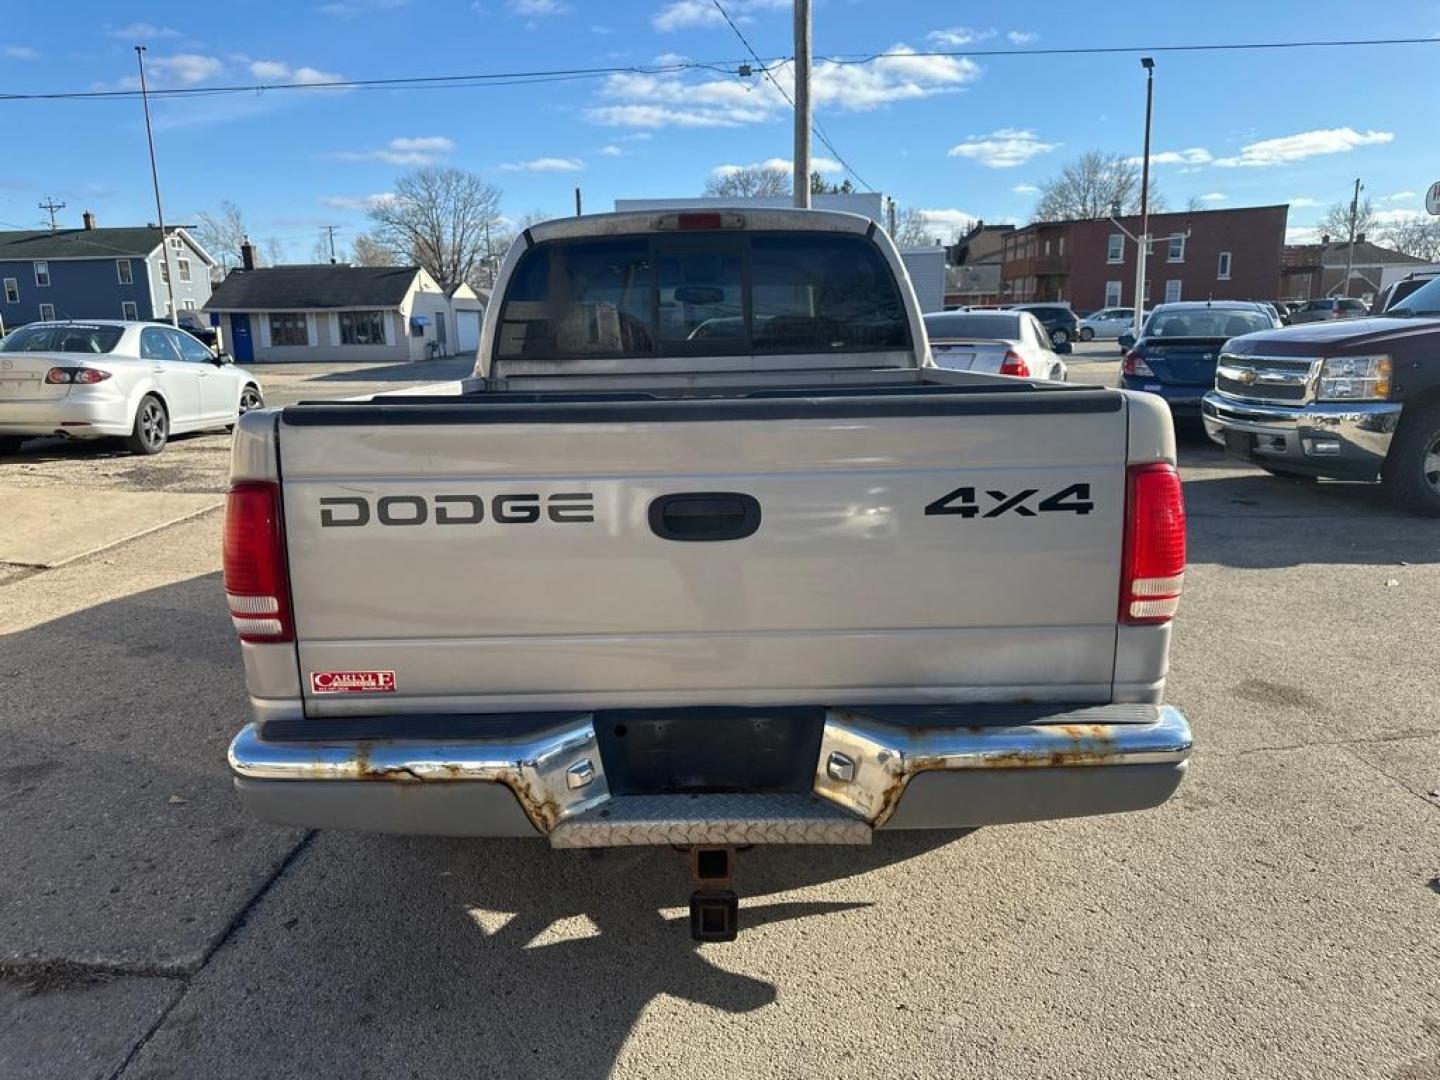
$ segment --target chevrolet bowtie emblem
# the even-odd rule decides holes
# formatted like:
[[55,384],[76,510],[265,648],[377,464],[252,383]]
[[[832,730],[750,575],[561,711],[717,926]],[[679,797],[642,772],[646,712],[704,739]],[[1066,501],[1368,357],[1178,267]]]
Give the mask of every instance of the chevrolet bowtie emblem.
[[1253,385],[1257,380],[1257,373],[1253,370],[1248,369],[1241,371],[1238,375],[1238,381],[1244,385]]

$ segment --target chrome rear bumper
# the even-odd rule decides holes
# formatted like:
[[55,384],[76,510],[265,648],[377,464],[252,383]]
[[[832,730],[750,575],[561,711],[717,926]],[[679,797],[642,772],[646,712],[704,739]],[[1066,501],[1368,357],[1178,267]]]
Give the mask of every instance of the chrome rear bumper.
[[[865,843],[876,827],[955,827],[1137,809],[1163,802],[1180,782],[1193,743],[1187,719],[1171,706],[1113,705],[1066,711],[1006,724],[1004,706],[995,710],[997,723],[977,724],[973,708],[828,709],[812,792],[784,795],[611,796],[591,714],[576,714],[519,737],[452,740],[270,741],[252,724],[241,731],[230,746],[229,761],[242,797],[256,815],[279,823],[468,835],[545,835],[557,847],[679,843]],[[423,789],[453,791],[487,789],[478,802],[435,799],[435,821],[418,808]],[[495,813],[495,785],[510,789],[520,814]],[[921,777],[913,811],[897,815],[915,781]],[[453,820],[458,806],[477,808],[474,822]]]

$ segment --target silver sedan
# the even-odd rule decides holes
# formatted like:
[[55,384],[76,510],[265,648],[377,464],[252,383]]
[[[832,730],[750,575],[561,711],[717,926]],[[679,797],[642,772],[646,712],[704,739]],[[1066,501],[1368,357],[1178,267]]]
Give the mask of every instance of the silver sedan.
[[1040,322],[1028,312],[1009,311],[931,313],[923,317],[934,363],[943,368],[1062,381],[1067,379],[1067,366],[1050,347],[1049,336]]
[[193,336],[169,326],[143,322],[93,320],[27,324],[0,340],[0,453],[14,453],[26,438],[55,435],[79,439],[121,437],[133,454],[159,454],[171,434],[232,426],[240,414],[263,404],[261,385],[253,373],[235,367],[227,355],[217,355]]

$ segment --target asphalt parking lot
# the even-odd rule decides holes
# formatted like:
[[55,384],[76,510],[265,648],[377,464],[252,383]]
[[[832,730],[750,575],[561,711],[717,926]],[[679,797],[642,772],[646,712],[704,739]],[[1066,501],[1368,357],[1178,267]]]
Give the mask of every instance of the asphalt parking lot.
[[[78,554],[0,563],[0,955],[0,1076],[55,1077],[785,1077],[1440,1077],[1440,640],[1434,632],[1440,572],[1437,524],[1401,516],[1369,485],[1281,481],[1226,458],[1191,431],[1182,442],[1192,557],[1174,640],[1168,697],[1191,717],[1198,744],[1189,779],[1166,807],[1138,815],[986,829],[964,835],[882,834],[870,849],[751,850],[739,862],[745,929],[734,944],[695,946],[685,927],[686,873],[673,851],[553,852],[536,842],[398,838],[279,830],[248,821],[231,794],[224,753],[247,708],[220,582],[218,494],[224,490],[227,435],[187,436],[147,462],[99,448],[40,443],[0,462],[0,507],[103,518],[105,494],[185,497],[189,502],[139,503],[154,529],[110,529]],[[455,376],[452,366],[294,370],[262,375],[273,403]],[[1114,381],[1119,351],[1097,342],[1071,356],[1071,381]]]

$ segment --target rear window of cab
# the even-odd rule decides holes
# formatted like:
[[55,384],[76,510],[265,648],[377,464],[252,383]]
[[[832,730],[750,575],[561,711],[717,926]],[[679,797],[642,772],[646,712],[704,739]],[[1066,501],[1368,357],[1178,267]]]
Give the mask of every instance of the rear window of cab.
[[771,353],[842,353],[906,349],[911,345],[906,314],[896,279],[877,247],[865,237],[845,234],[746,233],[738,234],[683,233],[541,243],[524,254],[507,287],[494,350],[495,359],[745,355]]

